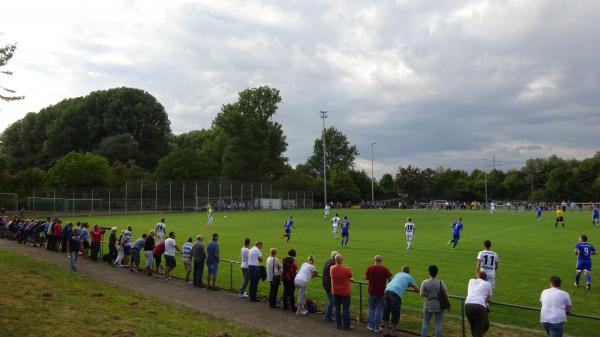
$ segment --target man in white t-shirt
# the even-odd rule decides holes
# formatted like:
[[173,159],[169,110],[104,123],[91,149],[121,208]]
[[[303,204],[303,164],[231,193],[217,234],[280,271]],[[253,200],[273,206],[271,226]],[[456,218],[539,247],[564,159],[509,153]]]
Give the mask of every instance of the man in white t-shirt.
[[485,272],[487,276],[487,282],[491,283],[492,288],[495,288],[496,270],[498,269],[499,259],[497,254],[491,250],[491,240],[485,240],[483,244],[485,249],[479,252],[477,256],[476,274],[481,271]]
[[257,295],[258,284],[260,275],[260,264],[263,260],[262,254],[260,250],[263,245],[261,241],[259,241],[248,251],[248,265],[250,277],[249,288],[249,293],[250,301],[254,302],[258,302]]
[[337,213],[331,220],[332,226],[332,228],[331,237],[335,237],[333,238],[337,239],[337,230],[339,226],[341,220]]
[[168,237],[165,241],[165,252],[164,252],[166,264],[165,273],[165,279],[171,279],[170,275],[170,271],[174,269],[176,265],[176,261],[175,256],[176,252],[181,252],[180,248],[177,245],[175,239],[175,232],[170,232]]
[[550,288],[546,289],[541,293],[540,300],[541,304],[540,321],[548,336],[553,337],[559,337],[563,336],[563,326],[566,321],[566,315],[570,313],[571,307],[571,300],[568,293],[560,289],[561,283],[561,279],[553,275],[550,279]]
[[166,232],[166,228],[165,219],[161,217],[160,222],[157,223],[156,228],[156,235],[158,239],[158,243],[163,240],[164,236],[164,235]]
[[490,213],[493,214],[495,213],[496,209],[496,204],[493,202],[491,202],[490,205]]
[[415,231],[416,230],[415,225],[412,221],[412,218],[409,217],[406,222],[404,226],[405,235],[406,235],[407,246],[406,250],[410,250],[412,247],[413,236]]
[[248,265],[248,256],[250,249],[250,239],[246,237],[244,245],[241,249],[241,264],[242,278],[242,282],[239,293],[239,298],[247,298],[248,294],[246,293],[246,289],[248,285],[250,278],[249,270]]
[[326,203],[324,210],[324,220],[326,220],[329,215],[330,211],[330,206],[327,204]]

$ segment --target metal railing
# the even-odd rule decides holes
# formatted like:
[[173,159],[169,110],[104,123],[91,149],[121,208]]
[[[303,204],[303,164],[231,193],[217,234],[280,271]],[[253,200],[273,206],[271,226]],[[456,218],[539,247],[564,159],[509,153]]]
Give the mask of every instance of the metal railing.
[[[368,287],[368,282],[355,280],[350,282],[358,286],[358,320],[363,323],[364,319],[363,310],[364,304],[363,286]],[[461,336],[466,337],[466,324],[465,309],[464,311],[466,297],[448,294],[449,298],[460,301],[460,306]],[[501,307],[537,312],[540,312],[540,308],[516,304],[495,301],[491,301],[490,304]],[[241,265],[242,262],[224,259],[220,259],[221,262],[225,262],[229,264],[229,290],[234,290],[233,283],[234,278],[233,275],[233,265]],[[596,316],[584,314],[570,313],[568,317],[573,317],[596,321],[600,321],[600,316]],[[414,289],[407,289],[406,291],[417,293]],[[318,275],[317,278],[321,278],[323,276]],[[407,331],[413,333],[415,331]]]

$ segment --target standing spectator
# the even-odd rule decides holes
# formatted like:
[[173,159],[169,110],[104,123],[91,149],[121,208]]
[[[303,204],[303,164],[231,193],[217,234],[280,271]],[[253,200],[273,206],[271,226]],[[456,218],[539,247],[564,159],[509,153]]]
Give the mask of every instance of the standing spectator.
[[250,279],[250,275],[248,265],[248,256],[250,249],[250,238],[245,238],[244,245],[241,249],[241,264],[242,278],[242,282],[239,293],[239,298],[247,298],[248,296],[246,292],[247,287]]
[[267,277],[270,283],[269,300],[269,304],[271,308],[278,308],[276,301],[277,301],[277,297],[279,286],[281,282],[281,276],[282,266],[279,260],[276,256],[278,251],[274,248],[271,248],[270,252],[270,256],[267,260],[267,267],[266,265],[267,273]]
[[289,249],[287,257],[283,259],[283,268],[282,279],[284,287],[283,302],[283,309],[286,310],[297,311],[295,304],[294,296],[295,288],[294,281],[296,276],[297,270],[297,265],[295,259],[296,255],[296,251],[293,249]]
[[53,244],[52,249],[56,251],[60,250],[59,249],[59,246],[62,244],[63,240],[63,234],[61,220],[57,219],[56,223],[54,224],[53,239]]
[[114,262],[116,258],[118,253],[117,252],[116,244],[117,240],[116,235],[117,228],[112,226],[111,231],[109,238],[109,252],[110,258],[108,262],[110,264]]
[[148,276],[152,276],[153,256],[153,250],[155,246],[154,231],[155,230],[151,229],[144,243],[144,247],[145,267],[145,272],[146,272]]
[[69,248],[69,253],[71,269],[74,273],[77,270],[76,265],[79,253],[83,251],[83,246],[79,228],[76,228],[70,237]]
[[130,271],[132,272],[137,271],[141,271],[140,266],[140,253],[144,246],[147,236],[148,235],[144,233],[139,239],[135,241],[131,249],[131,260]]
[[202,279],[203,277],[204,265],[206,258],[206,252],[203,240],[204,239],[202,235],[198,235],[197,240],[192,249],[193,259],[194,267],[193,265],[194,281],[194,286],[196,287],[203,288]]
[[550,287],[542,292],[540,297],[541,305],[540,321],[548,336],[551,337],[563,337],[563,326],[566,319],[566,315],[570,314],[571,306],[571,301],[568,293],[560,289],[561,285],[561,279],[553,275],[550,279]]
[[90,234],[88,228],[89,226],[87,222],[82,224],[80,228],[81,230],[81,235],[83,246],[83,259],[87,259],[89,255],[89,250],[90,246],[89,239]]
[[165,251],[164,251],[166,267],[165,268],[165,279],[169,280],[173,278],[169,274],[176,266],[176,261],[175,256],[176,252],[182,252],[177,245],[175,239],[175,232],[170,232],[167,239],[165,241]]
[[351,269],[343,264],[343,256],[339,253],[335,258],[336,264],[330,268],[330,272],[332,293],[334,297],[335,305],[335,316],[336,324],[338,329],[351,329],[352,327],[350,321],[350,310],[351,288],[352,274]]
[[482,337],[489,330],[488,307],[492,294],[492,287],[486,280],[487,276],[485,272],[481,271],[478,274],[477,279],[470,279],[468,285],[468,294],[465,301],[465,313],[468,319],[473,337]]
[[254,302],[258,302],[257,296],[258,284],[260,276],[260,263],[264,261],[260,249],[262,249],[262,242],[258,241],[250,250],[248,254],[248,265],[250,277],[249,289],[250,293],[249,292],[250,301]]
[[208,271],[207,274],[207,290],[217,291],[216,284],[216,280],[218,269],[218,265],[220,261],[220,252],[218,242],[218,234],[214,233],[212,236],[212,241],[208,244],[207,251],[207,256],[206,263]]
[[333,296],[331,292],[331,284],[330,269],[335,263],[335,257],[339,253],[336,251],[332,251],[329,259],[327,259],[324,263],[322,274],[322,284],[323,288],[326,293],[327,297],[327,302],[326,307],[324,311],[324,321],[334,321],[333,316],[334,301]]
[[314,256],[310,255],[307,259],[305,263],[303,263],[295,278],[294,282],[295,286],[298,290],[297,310],[296,313],[298,315],[305,315],[309,312],[306,309],[306,303],[307,297],[306,288],[310,279],[315,277],[317,274],[316,269],[314,265]]
[[124,251],[122,243],[123,238],[123,234],[125,231],[126,230],[122,230],[120,235],[117,241],[118,245],[117,247],[117,251],[118,253],[114,263],[114,266],[122,266],[122,262],[124,255]]
[[193,242],[192,237],[188,237],[187,242],[183,244],[182,249],[182,256],[183,260],[184,268],[186,272],[185,283],[187,285],[191,285],[193,284],[190,279],[190,277],[192,270],[192,251],[193,247],[192,240]]
[[73,228],[72,223],[69,222],[65,224],[65,225],[62,232],[62,245],[61,252],[70,252],[69,247],[71,237],[73,233]]
[[402,297],[406,289],[410,287],[419,293],[419,289],[416,285],[415,281],[411,275],[409,266],[403,266],[402,271],[396,274],[386,287],[384,295],[384,302],[383,319],[385,323],[384,335],[397,336],[399,332],[397,328],[400,320],[400,314],[402,301]]
[[155,273],[159,273],[160,269],[162,268],[161,265],[162,255],[164,254],[165,250],[165,240],[163,240],[158,243],[153,250],[153,255],[155,263]]
[[91,234],[92,239],[91,250],[91,260],[95,262],[96,262],[98,258],[98,254],[101,246],[102,236],[103,235],[105,231],[102,229],[96,224],[95,226],[94,224]]
[[123,251],[124,256],[123,261],[123,266],[126,267],[130,265],[131,248],[133,244],[132,239],[132,226],[128,225],[127,229],[123,232],[121,239],[121,244]]
[[423,281],[420,288],[420,296],[424,298],[423,317],[424,315],[421,331],[421,337],[427,337],[428,330],[430,321],[433,315],[435,318],[435,336],[440,337],[442,329],[443,311],[440,300],[441,296],[444,296],[447,301],[449,301],[447,288],[443,281],[437,279],[438,269],[437,265],[431,265],[427,268],[430,276],[429,279]]
[[381,320],[383,309],[383,301],[386,283],[391,279],[392,275],[388,268],[382,265],[382,257],[378,255],[374,257],[374,264],[368,267],[365,274],[365,279],[369,280],[368,295],[368,322],[367,329],[371,331],[378,332],[381,330]]
[[46,230],[46,234],[47,240],[46,246],[47,250],[54,250],[54,222],[51,222]]

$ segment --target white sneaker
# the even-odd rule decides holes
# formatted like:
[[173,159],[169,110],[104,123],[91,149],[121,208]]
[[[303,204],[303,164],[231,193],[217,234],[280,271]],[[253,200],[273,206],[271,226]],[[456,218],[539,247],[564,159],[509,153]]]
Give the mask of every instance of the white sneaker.
[[305,315],[309,312],[305,310],[304,310],[300,310],[296,312],[296,315]]
[[243,294],[239,294],[239,296],[237,297],[242,298],[247,298],[249,297],[247,293],[245,291]]
[[374,330],[372,327],[368,326],[367,325],[367,330],[371,331],[375,331]]

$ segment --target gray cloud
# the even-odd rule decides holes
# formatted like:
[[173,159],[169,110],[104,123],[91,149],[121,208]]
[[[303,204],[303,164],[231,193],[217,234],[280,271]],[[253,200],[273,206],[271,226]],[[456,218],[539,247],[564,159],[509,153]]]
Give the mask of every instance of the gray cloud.
[[[61,14],[59,9],[72,3],[59,1],[57,12],[61,22],[52,24],[53,15],[38,15],[33,26],[22,23],[30,8],[14,0],[11,15],[0,14],[0,20],[9,24],[4,30],[22,45],[11,65],[15,71],[15,86],[28,97],[26,101],[2,105],[4,127],[28,111],[37,110],[62,98],[119,85],[139,87],[151,92],[165,105],[176,133],[208,127],[221,105],[234,100],[238,91],[249,86],[269,84],[280,89],[284,100],[276,118],[284,127],[289,145],[287,155],[292,163],[302,162],[310,155],[314,139],[320,135],[319,110],[329,110],[328,125],[336,125],[360,148],[358,167],[370,170],[370,141],[375,139],[376,175],[395,171],[398,165],[441,166],[469,169],[484,167],[481,158],[495,155],[508,168],[518,168],[530,157],[553,154],[581,158],[599,150],[596,133],[600,120],[600,70],[597,66],[600,48],[595,41],[600,34],[599,3],[594,1],[404,1],[366,3],[361,1],[213,2],[204,1],[161,4],[140,1],[122,4],[119,12],[107,5],[81,6]],[[45,33],[57,37],[50,44]]]

